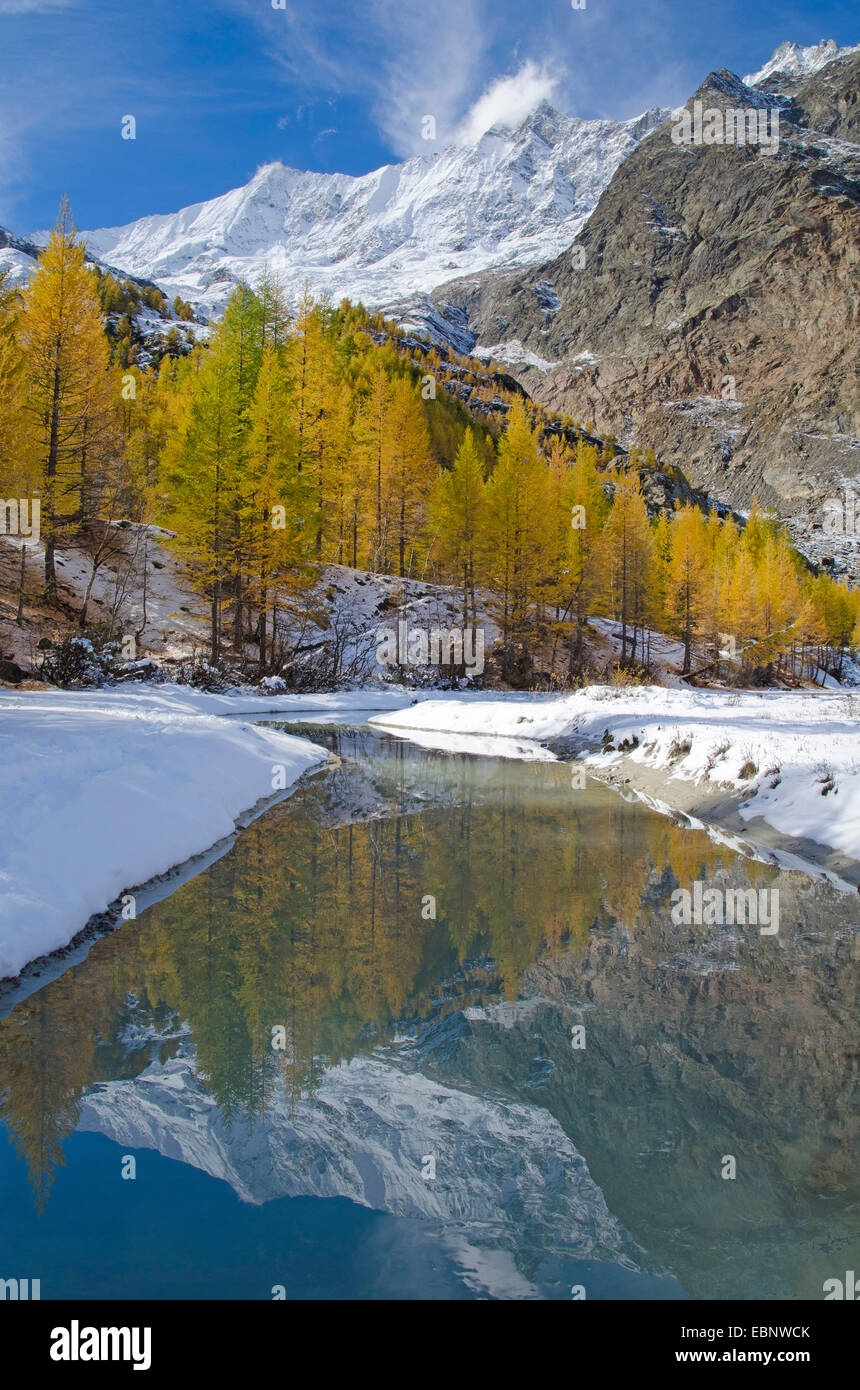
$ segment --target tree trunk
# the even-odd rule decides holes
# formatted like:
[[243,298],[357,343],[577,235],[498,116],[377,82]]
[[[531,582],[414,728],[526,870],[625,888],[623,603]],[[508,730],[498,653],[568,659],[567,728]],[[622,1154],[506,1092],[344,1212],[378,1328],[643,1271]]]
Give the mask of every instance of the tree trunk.
[[239,568],[239,561],[237,556],[236,588],[234,622],[234,644],[241,661],[244,657],[243,599],[241,570]]
[[405,497],[401,495],[399,539],[399,577],[404,577],[405,573]]
[[16,618],[16,623],[19,627],[23,626],[24,591],[25,579],[26,545],[22,539],[18,602]]
[[56,357],[55,361],[50,422],[49,450],[46,466],[46,493],[45,500],[48,525],[45,546],[44,571],[45,585],[45,597],[51,602],[55,601],[57,590],[55,559],[55,524],[56,504],[55,489],[59,444],[59,421],[60,377],[59,356],[61,344],[58,339],[56,346]]
[[85,627],[89,603],[95,578],[99,567],[99,563],[93,562],[84,598],[83,605],[78,621],[78,626],[82,629]]

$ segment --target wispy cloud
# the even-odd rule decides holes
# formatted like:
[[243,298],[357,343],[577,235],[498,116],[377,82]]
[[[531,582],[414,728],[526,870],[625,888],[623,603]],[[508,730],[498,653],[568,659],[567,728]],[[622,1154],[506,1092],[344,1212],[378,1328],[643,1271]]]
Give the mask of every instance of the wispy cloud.
[[222,0],[262,30],[270,56],[282,66],[291,85],[356,97],[367,103],[375,123],[394,153],[401,156],[429,149],[422,137],[422,123],[428,114],[435,119],[439,145],[453,141],[462,121],[491,75],[486,64],[488,42],[493,30],[489,0],[434,0],[433,5],[393,5],[390,0],[371,0],[363,7],[336,2],[319,9],[291,0],[283,11],[267,9],[254,0]]
[[14,101],[4,100],[0,95],[0,221],[11,222],[18,202],[31,175],[31,163],[29,152],[32,142],[42,127],[42,121],[19,109]]
[[383,41],[383,56],[376,75],[378,90],[373,109],[379,126],[398,154],[407,155],[428,147],[422,137],[422,121],[427,114],[435,118],[438,145],[451,142],[464,114],[487,78],[486,63],[488,42],[492,29],[480,0],[436,0],[432,6],[392,6],[389,0],[374,0],[369,12]]
[[514,75],[497,78],[473,105],[457,130],[458,143],[474,144],[483,133],[495,126],[515,128],[544,100],[551,100],[559,80],[543,67],[528,59]]

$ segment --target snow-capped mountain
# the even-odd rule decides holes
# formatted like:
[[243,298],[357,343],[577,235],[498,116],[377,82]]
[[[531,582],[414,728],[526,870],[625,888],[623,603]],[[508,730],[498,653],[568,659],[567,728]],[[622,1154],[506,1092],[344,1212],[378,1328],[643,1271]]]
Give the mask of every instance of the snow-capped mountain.
[[7,228],[0,226],[0,276],[5,275],[7,287],[19,287],[25,285],[34,267],[39,251],[39,246],[13,234]]
[[13,247],[3,246],[0,250],[0,275],[6,274],[9,287],[18,287],[26,284],[34,267],[34,260]]
[[[138,1077],[101,1083],[89,1091],[81,1104],[79,1130],[103,1134],[122,1147],[156,1150],[230,1184],[241,1201],[257,1205],[286,1196],[339,1197],[399,1217],[422,1222],[462,1272],[463,1282],[480,1296],[509,1299],[534,1299],[546,1293],[541,1284],[555,1260],[590,1260],[621,1265],[635,1272],[663,1270],[633,1239],[610,1210],[584,1159],[556,1120],[543,1106],[491,1099],[445,1085],[416,1071],[402,1071],[390,1054],[353,1058],[348,1064],[327,1070],[311,1100],[276,1096],[251,1130],[238,1121],[228,1124],[195,1069],[190,1047],[184,1043],[177,1058],[152,1064]],[[438,1180],[422,1177],[422,1155],[435,1156]]]
[[[197,307],[203,317],[219,315],[237,279],[253,282],[269,267],[296,296],[306,279],[313,291],[362,301],[369,307],[420,306],[411,316],[417,325],[466,351],[475,338],[447,323],[436,327],[426,295],[454,279],[496,269],[511,270],[547,262],[570,246],[619,167],[645,137],[672,115],[672,108],[654,108],[628,121],[570,119],[543,101],[516,129],[493,127],[473,145],[455,145],[359,176],[304,172],[276,163],[261,167],[247,185],[173,213],[148,216],[121,227],[83,232],[91,254],[105,266],[158,283],[171,299],[178,293]],[[831,38],[809,47],[783,42],[759,71],[744,77],[745,84],[794,82],[859,49],[841,48]],[[12,236],[0,240],[0,264],[17,283],[26,279],[33,266]],[[47,233],[34,233],[29,241],[44,244]]]
[[793,42],[785,42],[779,45],[768,62],[756,72],[745,76],[743,80],[746,85],[752,86],[764,81],[777,73],[782,73],[792,77],[806,76],[817,71],[838,57],[857,51],[860,47],[839,47],[833,39],[822,39],[819,44],[803,47]]
[[82,233],[92,254],[128,273],[154,279],[171,297],[177,293],[212,314],[222,309],[235,279],[254,281],[267,266],[297,293],[306,278],[314,292],[329,290],[335,300],[345,295],[374,307],[433,288],[455,276],[498,267],[524,266],[555,255],[571,243],[620,163],[640,140],[669,116],[668,109],[654,109],[625,122],[568,118],[544,102],[515,130],[492,128],[473,147],[453,146],[357,177],[299,171],[277,163],[262,167],[246,186],[172,214],[146,217],[126,226]]

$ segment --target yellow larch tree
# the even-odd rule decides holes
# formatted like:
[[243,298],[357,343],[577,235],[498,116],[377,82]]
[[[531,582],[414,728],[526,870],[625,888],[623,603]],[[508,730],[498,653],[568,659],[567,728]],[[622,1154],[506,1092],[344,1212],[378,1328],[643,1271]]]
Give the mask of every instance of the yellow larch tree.
[[413,547],[422,527],[423,513],[436,469],[432,458],[421,396],[409,377],[404,375],[394,383],[391,395],[387,430],[383,440],[382,461],[382,529],[387,541],[384,550],[385,562],[402,577],[413,572]]
[[584,634],[588,617],[599,609],[606,584],[606,568],[604,560],[603,531],[609,507],[609,501],[597,469],[597,450],[579,441],[564,500],[564,512],[566,521],[566,562],[564,579],[568,608],[572,623],[569,645],[569,675],[577,674],[582,666],[584,651]]
[[604,530],[609,580],[609,592],[611,609],[621,628],[621,666],[627,665],[629,660],[635,660],[637,634],[651,620],[655,605],[654,564],[654,542],[634,456],[631,466],[617,470],[614,503]]
[[463,621],[464,626],[476,620],[476,573],[479,567],[484,521],[485,488],[482,465],[473,431],[467,428],[454,460],[453,467],[440,473],[434,486],[430,508],[431,524],[438,539],[437,551],[444,577],[457,583],[461,586]]
[[523,673],[530,660],[530,640],[539,630],[542,603],[552,583],[551,562],[552,545],[551,502],[547,465],[539,450],[536,431],[532,429],[523,402],[517,397],[509,412],[505,432],[499,442],[498,461],[487,488],[486,569],[488,583],[494,594],[492,607],[501,631],[502,669],[506,676]]
[[707,595],[706,548],[705,522],[701,510],[689,503],[675,512],[670,527],[670,551],[666,585],[666,610],[670,632],[682,642],[684,649],[682,675],[690,671],[692,650],[701,633]]
[[25,409],[29,418],[29,433],[38,467],[41,496],[41,527],[45,550],[44,573],[46,598],[55,599],[57,587],[55,564],[56,545],[62,528],[84,520],[87,471],[97,466],[105,438],[116,427],[112,412],[117,403],[109,370],[109,356],[94,276],[85,266],[85,249],[78,241],[68,204],[64,199],[56,225],[23,296],[23,305],[16,332],[26,379]]

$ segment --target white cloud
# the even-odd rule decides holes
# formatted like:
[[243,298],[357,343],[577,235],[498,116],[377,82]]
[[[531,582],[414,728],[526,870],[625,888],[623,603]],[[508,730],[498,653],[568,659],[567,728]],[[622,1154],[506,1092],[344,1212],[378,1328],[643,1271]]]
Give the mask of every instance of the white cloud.
[[[391,0],[369,0],[357,7],[353,0],[329,0],[325,7],[308,5],[306,0],[287,0],[287,9],[274,11],[260,0],[220,0],[263,31],[267,53],[282,66],[291,85],[314,93],[317,99],[323,91],[342,97],[355,96],[367,103],[377,127],[396,156],[403,157],[451,143],[460,120],[473,99],[484,74],[490,28],[485,12],[488,0],[433,0],[433,4],[393,4]],[[435,145],[422,139],[422,122],[427,115],[433,115],[439,137]]]
[[[450,144],[461,116],[475,89],[476,76],[484,65],[488,34],[482,11],[482,0],[434,0],[433,6],[392,6],[390,0],[372,0],[370,11],[381,53],[370,72],[376,90],[372,113],[395,153],[402,157]],[[427,115],[436,121],[437,139],[428,143],[422,138],[422,123]]]
[[457,130],[458,143],[475,144],[485,132],[495,126],[514,129],[544,100],[550,100],[559,80],[543,67],[528,59],[520,68],[516,74],[496,79],[473,105]]

